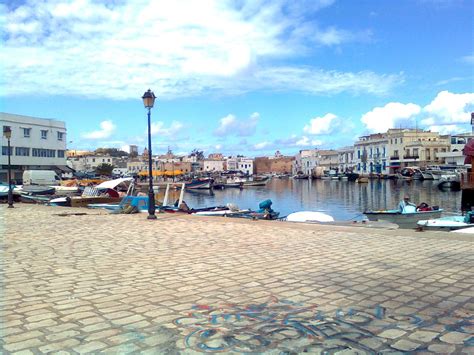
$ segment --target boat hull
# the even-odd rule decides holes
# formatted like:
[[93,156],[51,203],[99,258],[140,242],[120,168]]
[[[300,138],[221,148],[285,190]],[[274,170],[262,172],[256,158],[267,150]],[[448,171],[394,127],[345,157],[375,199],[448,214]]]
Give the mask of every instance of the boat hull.
[[382,220],[393,223],[397,224],[400,228],[409,229],[416,228],[418,227],[417,222],[421,220],[431,219],[440,217],[443,210],[439,208],[439,210],[428,211],[424,211],[409,213],[401,213],[398,211],[391,210],[387,211],[369,211],[364,213],[370,221],[375,221]]

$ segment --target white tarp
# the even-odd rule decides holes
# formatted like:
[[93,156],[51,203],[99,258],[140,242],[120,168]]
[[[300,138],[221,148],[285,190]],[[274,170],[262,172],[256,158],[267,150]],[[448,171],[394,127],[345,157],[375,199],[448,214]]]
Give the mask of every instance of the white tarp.
[[334,222],[334,218],[331,216],[327,214],[321,212],[305,211],[300,211],[302,212],[298,212],[292,213],[290,214],[286,217],[287,221],[296,222]]
[[109,189],[113,189],[122,184],[125,186],[123,187],[128,187],[129,183],[134,179],[132,178],[120,178],[116,179],[103,182],[95,187],[99,189],[104,189],[108,188]]

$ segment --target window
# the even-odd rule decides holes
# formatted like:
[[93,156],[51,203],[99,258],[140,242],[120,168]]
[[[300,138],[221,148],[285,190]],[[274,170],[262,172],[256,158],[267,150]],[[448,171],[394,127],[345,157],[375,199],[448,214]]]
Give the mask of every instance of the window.
[[10,151],[9,153],[8,146],[2,146],[2,155],[5,156],[9,155],[10,152],[10,155],[13,155],[13,147],[10,147]]
[[65,156],[65,151],[63,150],[58,150],[57,153],[57,157],[60,158],[64,158]]
[[394,157],[398,158],[399,154],[398,150],[394,150]]
[[15,155],[18,156],[29,156],[30,154],[30,148],[24,147],[16,147],[15,150]]
[[22,128],[23,132],[23,136],[26,138],[29,138],[30,137],[31,129],[32,128]]
[[41,130],[41,138],[43,139],[47,139],[47,135],[48,131],[46,130]]
[[419,152],[418,148],[414,148],[413,151],[413,155],[414,157],[418,157],[419,156]]
[[59,132],[58,130],[57,135],[57,139],[61,141],[63,140],[64,136],[64,132]]
[[48,149],[32,148],[32,156],[35,157],[53,157],[53,159],[56,155],[56,150]]
[[403,143],[403,138],[400,138],[400,143]]

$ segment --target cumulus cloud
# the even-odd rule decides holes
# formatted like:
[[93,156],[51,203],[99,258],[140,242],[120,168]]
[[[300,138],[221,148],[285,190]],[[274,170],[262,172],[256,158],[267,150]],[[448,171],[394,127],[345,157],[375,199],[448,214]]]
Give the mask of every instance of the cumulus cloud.
[[21,2],[8,2],[0,8],[2,44],[0,59],[4,70],[0,80],[3,95],[17,95],[41,92],[47,95],[70,95],[119,99],[138,98],[145,88],[151,87],[159,98],[171,98],[216,93],[229,95],[263,89],[276,90],[298,90],[314,94],[340,93],[344,91],[383,94],[404,80],[402,74],[379,74],[372,72],[338,72],[322,70],[316,67],[288,66],[280,64],[315,53],[315,43],[321,46],[332,46],[360,40],[371,35],[364,29],[346,29],[333,26],[323,27],[317,20],[317,11],[332,4],[332,0],[307,1],[277,0],[270,3],[259,1],[238,1],[210,0],[204,1],[184,0],[177,2],[161,0],[125,0],[106,2],[87,0],[72,0],[67,2],[26,0]]
[[220,119],[220,123],[218,128],[214,132],[215,135],[220,136],[236,135],[237,136],[250,136],[255,133],[257,124],[259,119],[259,113],[255,112],[246,120],[238,120],[235,115],[230,114]]
[[431,125],[433,126],[429,126],[428,129],[433,132],[438,132],[443,135],[448,134],[452,134],[459,133],[463,131],[462,127],[461,127],[457,125]]
[[166,129],[164,122],[158,121],[160,122],[152,122],[151,125],[151,135],[171,136],[175,135],[180,132],[183,128],[184,126],[181,122],[177,121],[173,121],[170,126]]
[[405,104],[395,102],[391,102],[382,107],[377,107],[363,115],[361,121],[365,124],[366,128],[372,132],[384,132],[396,126],[397,121],[409,119],[414,117],[421,112],[421,107],[413,103]]
[[337,116],[331,113],[327,113],[327,114],[321,117],[316,117],[312,119],[311,119],[309,124],[304,126],[304,132],[314,135],[327,134],[331,132],[332,125],[331,125],[333,121],[337,118]]
[[441,124],[445,124],[447,125],[459,123],[466,123],[470,122],[470,113],[473,108],[474,110],[474,93],[468,93],[458,94],[447,91],[442,91],[436,96],[432,102],[423,108],[423,112],[428,115],[422,120],[422,124],[428,125]]
[[102,121],[100,124],[100,130],[98,130],[82,134],[82,137],[88,139],[102,139],[110,137],[113,133],[115,131],[116,127],[111,120],[105,120],[107,121]]

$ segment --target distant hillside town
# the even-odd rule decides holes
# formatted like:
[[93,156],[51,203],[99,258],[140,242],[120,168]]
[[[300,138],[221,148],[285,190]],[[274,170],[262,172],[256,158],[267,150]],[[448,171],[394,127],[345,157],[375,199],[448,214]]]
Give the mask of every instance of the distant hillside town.
[[[169,148],[166,154],[152,155],[153,176],[171,177],[183,175],[207,174],[234,171],[249,175],[274,174],[304,174],[315,177],[331,169],[341,173],[375,174],[388,175],[397,173],[400,169],[413,166],[424,168],[436,165],[448,165],[454,167],[464,167],[464,157],[462,153],[465,144],[474,137],[473,133],[463,133],[452,135],[445,135],[420,129],[390,129],[386,132],[361,136],[353,145],[330,150],[310,149],[301,150],[294,156],[284,156],[278,150],[274,155],[261,157],[227,156],[217,152],[205,156],[204,152],[196,149],[184,156],[176,155]],[[101,148],[91,151],[67,150],[67,127],[64,121],[38,118],[6,113],[0,113],[1,125],[11,129],[10,152],[5,137],[2,136],[2,148],[0,180],[5,183],[7,179],[7,157],[10,153],[11,161],[12,175],[15,180],[21,180],[23,171],[36,169],[53,170],[64,176],[75,174],[121,176],[148,175],[148,149],[141,149],[135,145],[129,145],[127,152],[114,148]]]

